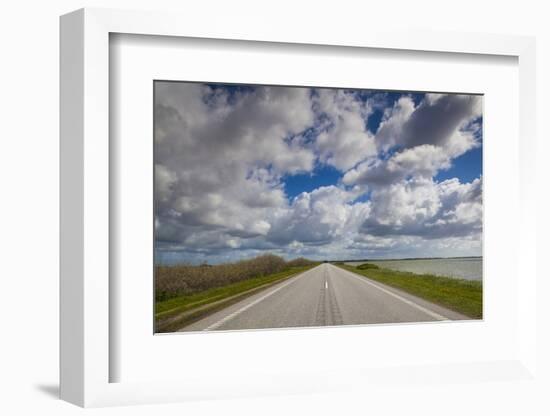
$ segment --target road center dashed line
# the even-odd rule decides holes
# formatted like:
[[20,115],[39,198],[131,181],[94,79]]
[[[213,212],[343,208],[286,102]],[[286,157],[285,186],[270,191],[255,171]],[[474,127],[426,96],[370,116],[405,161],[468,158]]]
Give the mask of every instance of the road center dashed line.
[[357,276],[353,273],[347,270],[341,269],[351,276],[365,283],[370,285],[387,294],[417,309],[438,320],[442,321],[446,320],[450,320],[450,318],[446,317],[420,305],[383,287],[366,279],[361,276]]

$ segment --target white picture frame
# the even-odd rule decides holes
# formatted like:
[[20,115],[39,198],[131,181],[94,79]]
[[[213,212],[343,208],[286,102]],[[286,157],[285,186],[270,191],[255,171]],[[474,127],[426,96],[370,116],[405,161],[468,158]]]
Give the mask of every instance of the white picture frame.
[[112,33],[211,39],[309,45],[328,45],[341,48],[372,48],[390,50],[428,51],[442,54],[501,55],[517,58],[519,67],[519,210],[515,221],[518,229],[517,258],[523,273],[517,294],[518,343],[517,352],[505,360],[462,363],[443,362],[436,366],[419,367],[417,378],[430,379],[436,374],[475,383],[488,376],[519,381],[536,376],[536,278],[535,260],[536,200],[531,178],[535,167],[535,42],[533,38],[516,36],[460,33],[437,33],[356,28],[329,34],[323,30],[302,32],[297,28],[281,28],[267,24],[257,27],[239,27],[238,31],[230,24],[207,27],[194,17],[175,14],[99,9],[84,9],[62,16],[61,21],[61,315],[61,398],[82,407],[181,401],[197,398],[236,397],[270,394],[333,391],[347,388],[340,380],[351,379],[355,383],[388,383],[392,379],[407,379],[406,372],[385,368],[364,372],[347,368],[330,369],[332,376],[320,381],[317,373],[297,374],[290,368],[281,368],[280,374],[263,379],[239,380],[229,385],[223,375],[217,383],[193,373],[178,381],[112,382],[110,367],[119,358],[110,347],[110,311],[113,307],[109,277],[112,265],[109,252],[110,232],[110,184],[109,119],[109,37]]

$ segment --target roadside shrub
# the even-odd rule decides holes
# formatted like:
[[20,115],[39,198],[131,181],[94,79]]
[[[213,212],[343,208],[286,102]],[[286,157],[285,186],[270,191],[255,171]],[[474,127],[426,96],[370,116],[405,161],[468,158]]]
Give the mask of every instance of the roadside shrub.
[[293,260],[287,263],[283,258],[271,254],[267,254],[252,259],[216,265],[204,265],[195,266],[186,264],[170,266],[155,266],[155,293],[156,301],[161,301],[183,295],[187,295],[253,278],[281,272],[291,267],[298,267],[313,264],[313,262],[302,258]]
[[290,267],[303,267],[311,265],[312,265],[316,262],[314,262],[308,259],[301,257],[294,259],[287,262],[287,266]]
[[374,269],[378,269],[380,268],[376,265],[371,263],[364,263],[357,266],[355,267],[360,270]]

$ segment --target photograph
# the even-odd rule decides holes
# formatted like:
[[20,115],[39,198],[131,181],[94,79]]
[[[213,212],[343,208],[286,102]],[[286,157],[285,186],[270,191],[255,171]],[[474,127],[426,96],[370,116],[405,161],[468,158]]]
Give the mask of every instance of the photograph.
[[248,330],[483,320],[483,94],[459,92],[432,92],[154,80],[153,84],[154,232],[154,333]]

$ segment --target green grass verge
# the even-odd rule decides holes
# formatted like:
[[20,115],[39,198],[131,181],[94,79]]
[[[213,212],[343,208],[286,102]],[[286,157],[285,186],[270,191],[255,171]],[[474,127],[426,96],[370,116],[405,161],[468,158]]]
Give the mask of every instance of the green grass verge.
[[156,332],[171,332],[200,319],[210,314],[257,292],[271,285],[305,271],[317,265],[317,264],[301,267],[292,267],[282,272],[250,279],[224,286],[207,290],[193,294],[176,297],[168,300],[156,302],[155,307]]
[[482,282],[462,279],[458,279],[426,274],[417,274],[381,268],[375,269],[362,270],[352,266],[339,264],[338,266],[355,273],[379,282],[402,290],[465,315],[472,318],[478,319],[482,319]]
[[355,266],[356,268],[360,270],[375,269],[380,269],[380,267],[374,264],[370,263],[365,263]]

